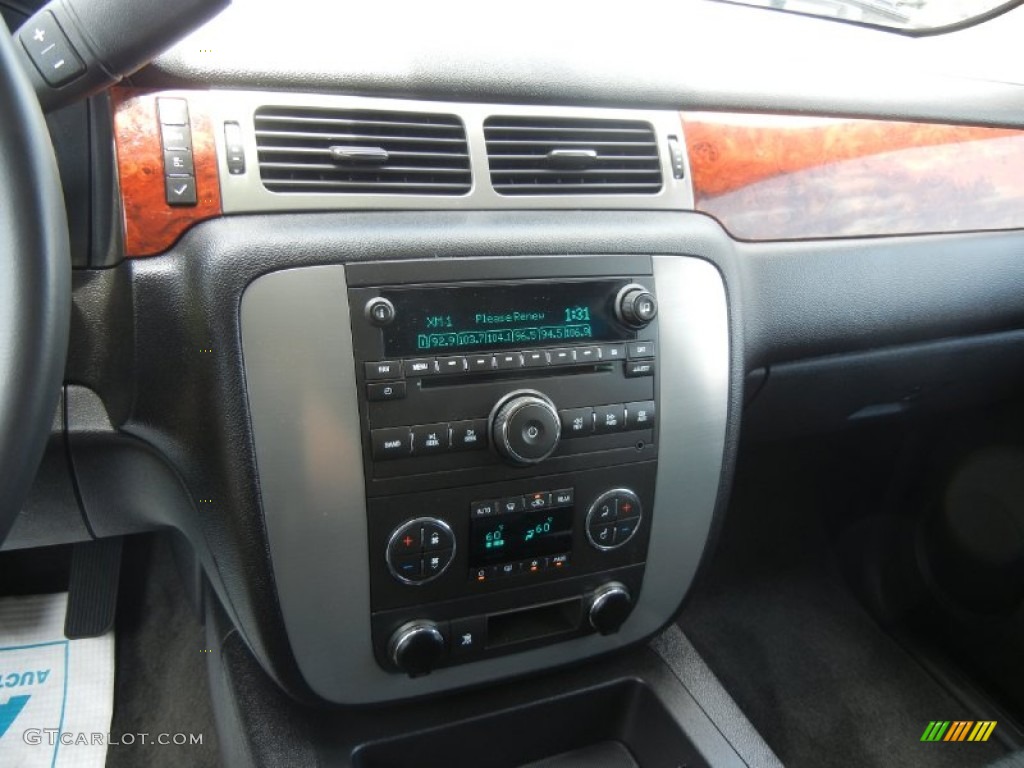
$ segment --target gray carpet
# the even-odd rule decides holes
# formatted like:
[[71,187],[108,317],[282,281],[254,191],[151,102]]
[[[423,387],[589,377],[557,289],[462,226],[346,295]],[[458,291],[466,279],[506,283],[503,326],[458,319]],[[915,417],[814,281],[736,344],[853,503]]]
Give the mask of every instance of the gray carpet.
[[977,719],[946,692],[906,651],[887,635],[863,609],[836,572],[821,520],[822,484],[810,467],[781,463],[776,455],[744,455],[739,474],[737,490],[711,571],[679,621],[685,633],[786,766],[793,768],[908,766],[963,768],[982,766],[1006,753],[1000,743],[922,743],[919,739],[930,720]]
[[221,765],[207,679],[203,631],[187,602],[167,541],[157,536],[131,537],[126,541],[116,628],[116,672],[114,709],[111,730],[112,742],[125,740],[124,734],[148,734],[151,742],[160,734],[201,734],[202,744],[142,744],[140,736],[134,736],[134,743],[109,746],[107,768],[179,768],[214,768]]

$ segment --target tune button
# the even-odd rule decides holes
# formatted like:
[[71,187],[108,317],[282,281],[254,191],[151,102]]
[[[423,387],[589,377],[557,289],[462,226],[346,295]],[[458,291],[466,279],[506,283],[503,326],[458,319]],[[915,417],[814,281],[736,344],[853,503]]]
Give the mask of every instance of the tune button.
[[586,529],[588,540],[597,550],[608,551],[620,547],[633,538],[641,523],[642,513],[640,500],[632,490],[619,488],[607,491],[599,496],[590,506],[586,520]]

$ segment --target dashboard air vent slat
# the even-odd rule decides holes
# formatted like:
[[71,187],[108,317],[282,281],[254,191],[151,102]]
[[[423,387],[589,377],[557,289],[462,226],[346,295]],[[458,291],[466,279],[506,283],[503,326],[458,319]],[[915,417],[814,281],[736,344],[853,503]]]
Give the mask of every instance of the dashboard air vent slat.
[[485,121],[484,128],[492,186],[500,195],[615,194],[655,194],[661,191],[663,183],[656,135],[652,126],[644,121],[582,118],[492,116]]
[[268,190],[278,193],[465,195],[471,190],[471,172],[465,128],[457,115],[303,107],[263,106],[256,110],[254,118],[261,179]]

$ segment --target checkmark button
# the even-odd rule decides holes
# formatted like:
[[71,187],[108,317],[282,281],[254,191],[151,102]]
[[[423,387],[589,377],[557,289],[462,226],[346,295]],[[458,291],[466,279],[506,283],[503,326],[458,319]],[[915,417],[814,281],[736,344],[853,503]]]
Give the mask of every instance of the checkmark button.
[[197,204],[197,196],[194,176],[167,176],[165,179],[165,188],[166,202],[172,206],[193,206]]

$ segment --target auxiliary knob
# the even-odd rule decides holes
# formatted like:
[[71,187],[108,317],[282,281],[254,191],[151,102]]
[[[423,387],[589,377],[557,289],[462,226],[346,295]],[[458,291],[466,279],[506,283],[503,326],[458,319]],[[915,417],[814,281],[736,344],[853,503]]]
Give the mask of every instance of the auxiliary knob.
[[615,313],[620,322],[631,328],[638,329],[646,327],[657,315],[658,310],[657,301],[653,294],[645,287],[635,282],[622,288],[616,296],[615,305]]
[[426,620],[417,620],[408,623],[399,628],[392,637],[389,644],[389,656],[394,665],[412,676],[424,675],[430,672],[443,657],[445,650],[445,639],[436,623]]
[[492,442],[497,452],[508,462],[523,466],[535,464],[549,457],[557,447],[560,436],[561,426],[557,410],[549,398],[536,390],[521,390],[508,395],[494,407],[490,421]]
[[611,582],[597,589],[590,598],[588,612],[590,625],[601,635],[607,635],[617,632],[632,611],[632,598],[627,588],[619,582]]

